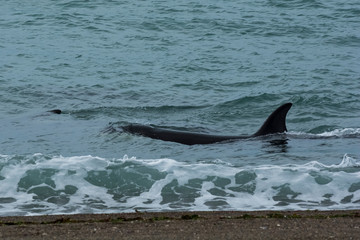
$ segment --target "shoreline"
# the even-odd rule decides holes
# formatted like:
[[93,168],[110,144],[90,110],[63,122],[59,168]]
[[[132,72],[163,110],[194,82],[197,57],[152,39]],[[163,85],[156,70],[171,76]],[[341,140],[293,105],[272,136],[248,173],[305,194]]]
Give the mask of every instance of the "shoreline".
[[353,239],[360,237],[360,210],[334,210],[328,211],[311,210],[307,211],[237,211],[171,212],[143,212],[129,213],[95,214],[53,215],[31,216],[12,216],[0,217],[0,238],[5,239],[61,239],[65,238],[80,239],[167,239],[254,239],[260,238],[265,239],[314,239],[342,238]]

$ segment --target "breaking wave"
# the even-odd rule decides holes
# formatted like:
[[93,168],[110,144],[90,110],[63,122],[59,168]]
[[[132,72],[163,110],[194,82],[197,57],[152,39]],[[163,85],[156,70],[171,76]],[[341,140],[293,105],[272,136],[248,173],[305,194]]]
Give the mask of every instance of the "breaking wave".
[[293,210],[320,209],[346,209],[357,208],[360,201],[360,162],[358,158],[345,154],[340,164],[326,165],[316,161],[312,161],[301,165],[290,164],[278,166],[274,165],[263,165],[255,167],[237,167],[219,160],[208,163],[186,163],[177,161],[173,159],[139,159],[125,156],[120,159],[107,159],[93,156],[53,157],[40,154],[36,154],[29,156],[18,156],[0,155],[0,180],[2,187],[0,191],[0,207],[3,215],[19,215],[93,213],[118,212],[130,212],[135,210],[160,211],[201,210],[205,211],[222,210]]

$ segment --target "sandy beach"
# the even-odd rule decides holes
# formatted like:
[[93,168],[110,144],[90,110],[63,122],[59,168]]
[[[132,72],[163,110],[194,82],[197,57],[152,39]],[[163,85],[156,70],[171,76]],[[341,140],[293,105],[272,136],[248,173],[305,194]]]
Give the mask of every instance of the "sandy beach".
[[360,233],[360,210],[349,210],[347,211],[265,211],[251,212],[229,211],[203,212],[145,212],[110,214],[49,215],[42,216],[0,217],[0,239],[7,239],[359,239]]

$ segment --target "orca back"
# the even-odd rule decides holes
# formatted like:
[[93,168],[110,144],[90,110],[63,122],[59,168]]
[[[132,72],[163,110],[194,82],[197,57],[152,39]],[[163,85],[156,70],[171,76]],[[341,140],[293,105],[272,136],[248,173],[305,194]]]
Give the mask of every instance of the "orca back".
[[254,134],[250,136],[227,136],[213,135],[198,133],[194,133],[183,131],[172,130],[161,128],[155,127],[136,124],[131,124],[127,126],[122,127],[123,131],[129,133],[166,141],[176,142],[189,145],[200,144],[209,144],[226,141],[248,138],[265,135],[269,134],[280,133],[287,131],[285,122],[287,113],[293,104],[289,103],[286,103],[275,110],[267,119],[263,124],[261,128]]

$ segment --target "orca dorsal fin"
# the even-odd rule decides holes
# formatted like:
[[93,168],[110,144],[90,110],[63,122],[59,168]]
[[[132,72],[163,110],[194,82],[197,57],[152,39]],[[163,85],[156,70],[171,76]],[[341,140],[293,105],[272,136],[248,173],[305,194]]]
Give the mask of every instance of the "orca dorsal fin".
[[291,107],[293,103],[286,103],[276,109],[267,119],[263,124],[259,130],[254,134],[251,136],[260,136],[270,134],[286,132],[287,131],[286,124],[286,117],[287,113]]

